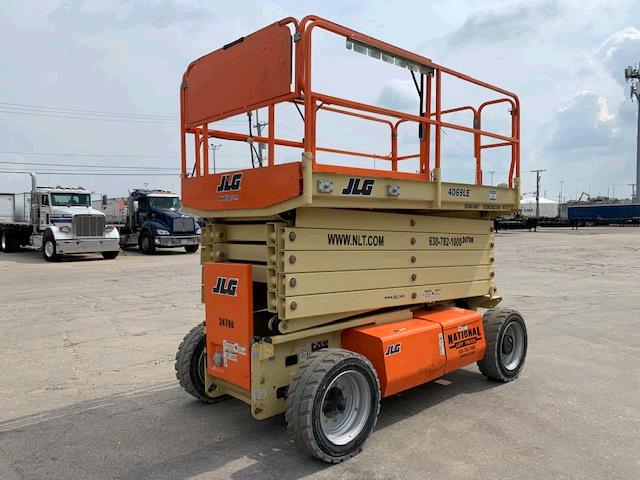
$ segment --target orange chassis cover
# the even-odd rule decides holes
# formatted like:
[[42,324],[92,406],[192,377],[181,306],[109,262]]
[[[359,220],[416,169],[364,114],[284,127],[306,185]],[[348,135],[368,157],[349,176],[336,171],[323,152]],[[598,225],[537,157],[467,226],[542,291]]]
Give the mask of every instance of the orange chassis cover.
[[205,293],[205,301],[207,369],[208,374],[226,381],[250,391],[251,369],[250,365],[251,347],[250,343],[253,333],[253,299],[252,268],[251,264],[241,264],[208,262],[203,265],[203,273]]
[[440,377],[445,374],[481,359],[484,355],[486,346],[481,315],[477,312],[453,307],[437,307],[439,308],[415,311],[413,319],[384,324],[364,326],[346,330],[342,334],[342,347],[359,353],[365,356],[371,361],[377,372],[380,380],[382,395],[386,397]]

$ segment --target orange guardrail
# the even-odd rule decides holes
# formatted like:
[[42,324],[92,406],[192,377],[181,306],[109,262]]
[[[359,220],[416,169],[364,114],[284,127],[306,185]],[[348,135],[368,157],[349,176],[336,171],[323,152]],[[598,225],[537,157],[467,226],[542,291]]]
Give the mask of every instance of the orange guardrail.
[[[313,170],[345,172],[427,180],[434,179],[434,170],[440,171],[442,160],[442,128],[473,134],[473,155],[475,162],[475,184],[483,185],[482,152],[487,149],[507,148],[511,150],[508,184],[514,187],[514,180],[520,177],[520,114],[518,97],[513,93],[437,64],[424,57],[315,16],[308,16],[299,21],[289,17],[229,44],[193,62],[184,74],[181,92],[182,173],[184,180],[209,174],[208,138],[216,138],[235,141],[262,143],[268,145],[267,168],[276,165],[275,146],[299,148],[312,154]],[[412,74],[421,99],[419,115],[350,100],[314,91],[312,83],[312,34],[315,29],[321,29],[346,38],[357,49],[367,49],[369,55],[379,55],[418,69],[420,81]],[[320,110],[387,125],[389,129],[389,154],[335,148],[317,144],[317,114]],[[442,109],[443,76],[450,76],[500,95],[477,106],[466,105]],[[217,121],[260,108],[268,108],[268,136],[261,136],[224,131],[209,126]],[[300,141],[277,138],[276,105],[288,102],[300,108],[304,123],[304,138]],[[316,152],[322,152],[390,161],[390,170],[364,169],[342,165],[319,164],[316,160]],[[510,105],[511,131],[508,136],[482,129],[482,114],[486,107],[504,103]],[[421,126],[420,150],[414,154],[398,155],[398,128],[407,121]],[[464,111],[472,112],[471,126],[442,120],[447,115]],[[419,173],[398,172],[399,162],[409,159],[419,159]],[[187,167],[187,137],[193,135],[195,154],[193,169]],[[493,141],[482,143],[485,137]]]

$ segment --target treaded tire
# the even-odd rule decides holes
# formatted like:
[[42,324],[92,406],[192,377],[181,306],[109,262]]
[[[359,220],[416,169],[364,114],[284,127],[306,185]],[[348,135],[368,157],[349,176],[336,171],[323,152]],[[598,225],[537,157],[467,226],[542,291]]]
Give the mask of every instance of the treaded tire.
[[[313,353],[301,363],[298,371],[295,375],[288,391],[285,417],[288,429],[296,444],[300,445],[307,453],[327,463],[339,463],[358,454],[375,426],[380,408],[380,385],[375,369],[366,357],[354,352],[342,349],[326,349]],[[370,390],[370,406],[366,422],[354,439],[343,445],[337,445],[331,442],[322,430],[320,422],[323,407],[322,402],[332,381],[341,374],[349,371],[354,371],[362,374]]]
[[101,252],[102,255],[104,259],[114,259],[119,255],[119,251],[109,251],[107,252]]
[[[504,309],[492,309],[486,311],[484,315],[483,320],[486,342],[486,350],[483,359],[477,362],[478,367],[483,375],[490,379],[503,382],[509,382],[514,380],[518,377],[524,366],[527,351],[528,341],[526,326],[523,318],[517,311]],[[513,321],[521,326],[523,335],[521,341],[523,342],[522,349],[521,358],[518,364],[515,368],[511,369],[506,368],[501,358],[502,339],[506,329]]]
[[188,253],[194,253],[198,250],[199,246],[200,245],[188,245],[190,246],[185,246],[184,248],[187,254]]
[[[61,259],[62,255],[57,253],[56,243],[54,237],[50,232],[46,232],[43,236],[42,249],[43,258],[49,262],[56,262]],[[51,243],[52,247],[51,255],[47,253],[47,243]]]
[[[143,231],[140,235],[139,248],[142,253],[146,255],[151,255],[155,254],[155,250],[156,250],[154,242],[153,243],[153,238],[147,231]],[[144,245],[148,245],[145,249]],[[147,241],[145,244],[145,240]]]
[[210,404],[218,403],[229,398],[228,394],[213,398],[205,394],[205,386],[198,373],[200,366],[200,356],[204,354],[205,348],[205,337],[204,322],[193,328],[184,338],[180,344],[175,359],[175,364],[176,376],[179,381],[181,387],[188,393],[202,402]]

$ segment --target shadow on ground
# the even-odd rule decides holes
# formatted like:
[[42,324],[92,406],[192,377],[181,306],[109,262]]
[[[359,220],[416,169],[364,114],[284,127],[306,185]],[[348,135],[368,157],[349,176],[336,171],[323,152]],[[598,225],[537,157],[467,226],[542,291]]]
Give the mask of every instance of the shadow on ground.
[[[135,391],[80,403],[67,407],[7,421],[0,423],[0,469],[17,478],[108,478],[131,479],[184,479],[200,474],[205,478],[231,478],[235,479],[264,478],[295,479],[332,467],[307,456],[291,443],[286,431],[283,414],[260,422],[251,418],[248,406],[234,399],[217,405],[205,405],[193,400],[172,383],[149,390]],[[468,395],[498,386],[474,371],[459,370],[444,377],[450,384],[430,383],[383,400],[377,431],[383,431],[387,427],[458,395]]]

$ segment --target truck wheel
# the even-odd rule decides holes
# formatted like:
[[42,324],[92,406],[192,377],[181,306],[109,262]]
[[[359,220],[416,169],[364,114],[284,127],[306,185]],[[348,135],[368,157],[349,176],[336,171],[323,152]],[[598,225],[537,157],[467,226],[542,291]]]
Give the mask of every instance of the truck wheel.
[[19,250],[19,241],[17,237],[6,231],[3,231],[0,235],[0,251],[4,251],[6,253],[13,253]]
[[194,253],[198,250],[199,246],[200,245],[190,245],[184,247],[186,252],[189,253]]
[[141,233],[139,243],[139,248],[143,254],[147,255],[151,255],[155,253],[155,245],[151,236],[148,232],[145,231]]
[[107,252],[101,252],[102,255],[104,259],[114,259],[119,255],[119,251],[109,251]]
[[45,233],[43,240],[42,251],[44,259],[51,262],[60,260],[61,255],[56,253],[56,242],[51,233]]
[[483,321],[487,347],[483,359],[477,362],[478,367],[483,375],[490,379],[505,382],[509,382],[518,377],[524,365],[527,351],[528,340],[526,326],[522,317],[517,311],[502,309],[490,309],[484,315]]
[[176,376],[179,381],[181,387],[188,393],[202,402],[210,404],[218,403],[229,398],[228,394],[213,398],[209,396],[205,393],[205,376],[206,368],[205,335],[204,324],[202,323],[192,329],[184,338],[180,344],[175,359],[175,364]]
[[357,353],[342,349],[327,349],[313,353],[302,363],[289,388],[286,404],[286,417],[287,426],[295,442],[311,455],[328,463],[339,463],[359,453],[376,424],[379,411],[380,393],[379,381],[375,370],[367,358]]

